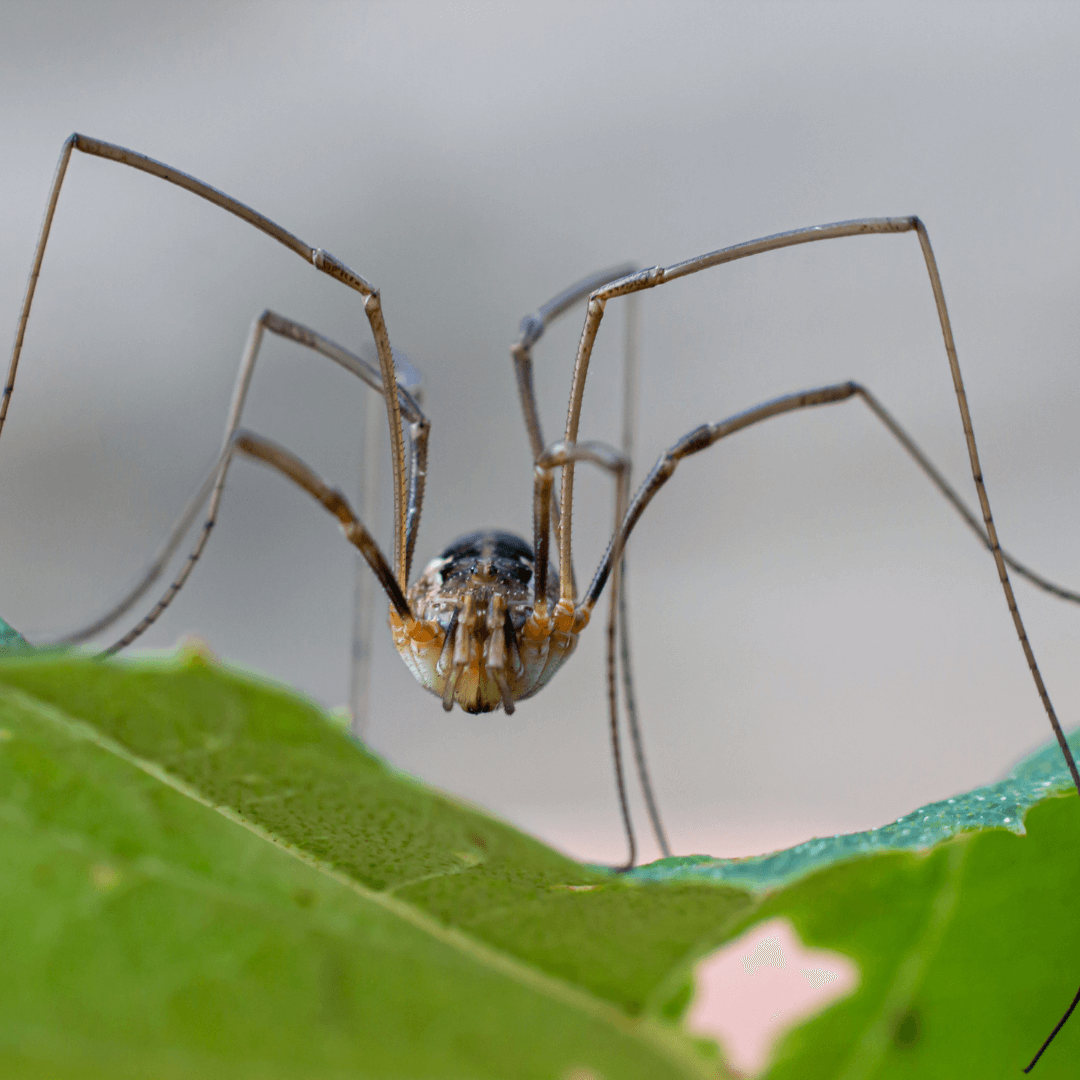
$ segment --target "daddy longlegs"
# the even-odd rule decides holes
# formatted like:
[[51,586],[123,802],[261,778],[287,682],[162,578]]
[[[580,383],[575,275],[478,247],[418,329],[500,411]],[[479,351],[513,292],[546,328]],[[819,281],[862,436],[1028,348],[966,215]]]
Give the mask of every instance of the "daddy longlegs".
[[[414,677],[451,711],[455,701],[468,712],[514,711],[516,702],[538,693],[569,657],[609,582],[606,628],[607,697],[616,783],[629,852],[625,870],[636,862],[636,843],[627,800],[619,726],[619,685],[647,810],[660,850],[670,854],[646,767],[631,674],[624,583],[624,551],[634,525],[682,460],[745,428],[782,414],[859,398],[871,410],[990,551],[1032,678],[1079,793],[1080,775],[1040,673],[1013,594],[1008,568],[1050,593],[1080,603],[1080,594],[1050,582],[1002,551],[992,517],[939,273],[925,226],[917,216],[858,219],[798,229],[742,243],[664,267],[617,266],[582,279],[524,318],[512,354],[528,438],[534,458],[533,543],[502,532],[476,532],[453,542],[408,585],[423,505],[430,425],[419,404],[415,380],[402,382],[382,312],[379,290],[324,249],[311,247],[250,207],[183,172],[123,147],[75,134],[64,142],[25,293],[0,410],[2,434],[51,225],[72,150],[124,164],[184,188],[251,224],[361,296],[374,341],[379,369],[313,330],[267,310],[255,320],[240,365],[220,456],[158,555],[132,590],[104,616],[63,641],[80,642],[101,632],[128,612],[156,581],[205,506],[203,526],[181,570],[147,614],[101,655],[110,655],[129,645],[156,620],[183,586],[209,540],[219,509],[229,466],[237,454],[254,458],[291,479],[334,515],[386,594],[393,642]],[[867,387],[850,381],[781,396],[720,421],[695,428],[664,452],[631,498],[629,487],[633,422],[634,334],[629,332],[623,384],[623,445],[576,441],[591,352],[609,301],[625,297],[631,322],[635,294],[716,266],[779,248],[844,237],[915,232],[927,270],[956,395],[980,512],[974,513]],[[262,338],[267,331],[290,339],[334,361],[379,393],[388,416],[393,480],[393,565],[344,498],[287,449],[239,426]],[[564,436],[557,443],[545,444],[533,387],[532,348],[554,319],[586,299],[587,312],[576,355]],[[573,563],[572,527],[575,465],[590,462],[611,475],[616,490],[613,535],[584,595],[579,597]],[[1029,1073],[1080,1001],[1080,991],[1027,1067]],[[557,545],[557,568],[550,564],[552,533]]]

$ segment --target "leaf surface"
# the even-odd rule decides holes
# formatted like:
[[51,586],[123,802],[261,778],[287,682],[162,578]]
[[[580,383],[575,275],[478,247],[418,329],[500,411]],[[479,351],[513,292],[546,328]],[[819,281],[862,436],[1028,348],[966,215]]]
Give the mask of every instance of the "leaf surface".
[[314,1077],[321,1076],[704,1076],[704,1060],[677,1027],[640,1017],[644,998],[668,968],[671,948],[683,950],[752,902],[740,891],[693,883],[676,887],[664,935],[637,956],[597,929],[640,918],[648,891],[590,871],[486,815],[435,793],[383,765],[297,696],[214,669],[196,656],[178,663],[103,664],[79,659],[17,658],[0,665],[0,827],[5,872],[0,879],[5,978],[0,984],[0,1041],[12,1076]]
[[[716,1076],[719,1065],[676,1024],[694,962],[759,920],[787,914],[806,942],[854,956],[864,973],[859,991],[787,1037],[771,1076],[1012,1075],[1032,1054],[1080,983],[1080,928],[1076,928],[1078,800],[1052,796],[1064,786],[1051,754],[1030,762],[1001,785],[926,809],[874,834],[820,841],[760,860],[669,859],[620,877],[582,866],[480,811],[422,786],[373,757],[303,698],[186,656],[170,661],[101,663],[73,657],[17,656],[0,664],[0,920],[6,978],[0,984],[0,1057],[7,1075],[25,1077],[617,1077]],[[1038,1068],[1045,1077],[1072,1075],[1080,1033],[1067,1028]]]

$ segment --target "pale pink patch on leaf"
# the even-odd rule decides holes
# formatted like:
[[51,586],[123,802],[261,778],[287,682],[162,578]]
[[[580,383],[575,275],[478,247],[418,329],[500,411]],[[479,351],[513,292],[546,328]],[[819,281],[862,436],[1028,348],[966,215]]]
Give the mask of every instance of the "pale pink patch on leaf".
[[816,1014],[836,1000],[851,993],[859,983],[858,966],[842,954],[804,948],[789,920],[778,918],[757,925],[698,964],[695,973],[696,990],[684,1022],[692,1033],[715,1039],[722,1047],[729,1065],[737,1076],[752,1077],[765,1070],[775,1043],[788,1030]]

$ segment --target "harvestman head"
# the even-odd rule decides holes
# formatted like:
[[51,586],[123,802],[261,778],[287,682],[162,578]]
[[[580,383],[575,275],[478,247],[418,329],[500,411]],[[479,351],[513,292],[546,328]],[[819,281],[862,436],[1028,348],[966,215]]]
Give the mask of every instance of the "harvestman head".
[[[619,673],[638,772],[654,832],[663,854],[670,854],[646,770],[631,675],[623,573],[626,543],[642,513],[682,460],[749,426],[790,412],[859,398],[886,427],[992,554],[1008,608],[1039,695],[1077,787],[1080,776],[1040,673],[1011,588],[1009,568],[1055,595],[1080,603],[1080,595],[1042,578],[1001,549],[990,508],[938,270],[925,227],[917,217],[867,218],[793,230],[725,248],[666,267],[616,267],[581,280],[525,318],[512,353],[533,461],[533,543],[504,532],[473,533],[449,544],[410,588],[408,584],[423,505],[430,424],[413,393],[400,383],[377,289],[325,250],[310,246],[246,205],[186,174],[131,150],[76,134],[64,143],[30,274],[0,409],[0,433],[9,407],[31,307],[61,186],[74,149],[135,168],[188,190],[255,226],[361,296],[378,357],[378,368],[308,328],[267,310],[255,320],[243,355],[219,458],[159,554],[133,590],[102,618],[64,641],[82,641],[100,632],[131,609],[158,578],[204,507],[204,525],[182,569],[150,611],[103,654],[112,654],[129,644],[154,622],[183,585],[207,543],[217,515],[229,466],[237,454],[255,458],[291,479],[337,517],[348,540],[360,551],[389,600],[389,620],[394,644],[414,676],[450,710],[456,702],[468,712],[514,711],[515,703],[540,691],[569,657],[607,586],[607,687],[615,774],[632,867],[637,853],[623,776],[618,705]],[[624,371],[624,421],[621,447],[577,440],[589,360],[608,303],[737,259],[795,245],[846,237],[915,232],[926,265],[959,407],[980,513],[975,514],[868,389],[851,381],[782,396],[688,433],[662,455],[630,498],[634,364],[632,331]],[[390,435],[394,501],[393,561],[389,562],[346,500],[287,449],[240,427],[240,419],[264,332],[285,336],[338,363],[380,394],[385,403]],[[587,298],[587,312],[574,366],[566,426],[562,440],[545,444],[533,388],[532,349],[552,320]],[[572,519],[575,465],[590,462],[611,475],[616,486],[612,538],[584,594],[579,596],[573,564]],[[1080,1001],[1079,993],[1025,1071],[1030,1071]],[[557,567],[550,565],[552,534],[555,538]]]

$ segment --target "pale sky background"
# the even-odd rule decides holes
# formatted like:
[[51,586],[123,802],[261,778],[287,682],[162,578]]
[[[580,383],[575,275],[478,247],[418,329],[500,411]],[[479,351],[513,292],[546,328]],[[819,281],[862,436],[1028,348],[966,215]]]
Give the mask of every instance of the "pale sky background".
[[[463,532],[492,525],[530,535],[531,465],[508,355],[520,317],[580,275],[625,259],[664,264],[774,231],[864,215],[922,215],[939,259],[991,495],[1005,547],[1055,578],[1079,584],[1080,248],[1080,13],[1075,4],[475,4],[13,3],[0,3],[0,325],[13,329],[60,143],[74,130],[136,148],[229,191],[379,284],[392,339],[425,374],[433,455],[418,566]],[[639,694],[659,797],[676,851],[738,855],[886,822],[922,804],[993,779],[1050,736],[988,556],[864,408],[856,403],[764,424],[685,463],[642,520],[629,551]],[[31,636],[63,631],[102,611],[149,558],[215,452],[248,324],[267,305],[357,349],[369,341],[358,299],[255,231],[186,193],[120,166],[76,155],[68,173],[0,457],[0,614]],[[972,494],[955,400],[915,237],[847,239],[763,256],[654,290],[642,300],[642,411],[636,479],[685,431],[782,393],[856,377],[902,419],[966,496]],[[619,859],[622,849],[606,736],[600,624],[549,688],[510,717],[449,715],[413,681],[381,631],[377,640],[369,741],[396,765],[503,815],[585,858]],[[190,584],[144,643],[158,649],[195,634],[223,657],[336,705],[346,698],[353,555],[331,519],[281,479],[243,462],[232,473],[220,526]],[[347,492],[357,486],[363,390],[330,364],[273,341],[257,374],[247,425],[287,444]],[[1017,596],[1063,721],[1080,723],[1080,612],[1018,583]],[[622,312],[611,305],[591,373],[582,436],[613,439]],[[553,439],[563,420],[580,309],[537,349],[543,419]],[[608,486],[583,470],[575,526],[584,578],[607,542]]]

